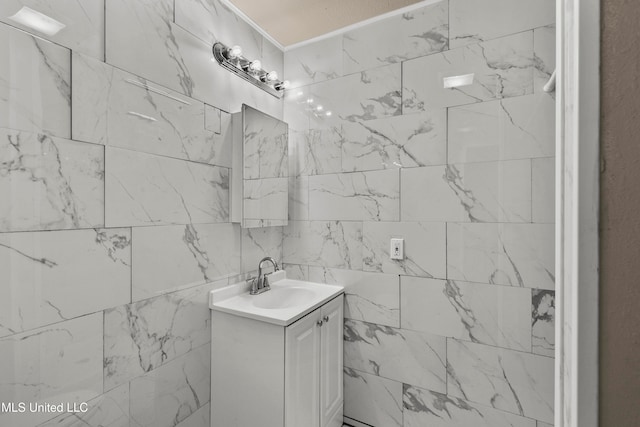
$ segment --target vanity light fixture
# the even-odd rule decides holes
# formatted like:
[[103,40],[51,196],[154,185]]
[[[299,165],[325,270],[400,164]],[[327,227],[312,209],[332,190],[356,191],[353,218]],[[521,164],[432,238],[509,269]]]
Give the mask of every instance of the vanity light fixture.
[[443,85],[445,89],[451,89],[459,87],[466,86],[473,84],[474,78],[474,74],[459,75],[457,76],[443,77]]
[[252,61],[243,56],[242,49],[238,46],[228,47],[222,43],[216,42],[213,46],[213,55],[217,62],[223,67],[234,74],[255,85],[275,97],[280,98],[283,96],[284,92],[289,86],[289,81],[279,81],[277,72],[273,71],[267,71],[263,69],[261,61],[257,60]]
[[25,6],[24,5],[17,13],[7,19],[49,36],[53,36],[66,27],[66,25],[42,13]]

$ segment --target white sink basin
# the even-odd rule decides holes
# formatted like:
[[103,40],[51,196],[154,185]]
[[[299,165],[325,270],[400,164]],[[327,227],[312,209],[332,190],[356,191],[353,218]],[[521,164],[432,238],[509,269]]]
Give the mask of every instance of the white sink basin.
[[301,306],[313,299],[316,294],[312,290],[302,287],[292,286],[290,287],[274,287],[271,290],[261,294],[253,296],[252,301],[253,305],[258,308],[269,309],[278,309]]
[[343,293],[344,289],[342,286],[331,285],[288,279],[284,270],[270,275],[271,290],[257,295],[249,295],[249,284],[244,282],[210,292],[210,306],[212,310],[220,311],[279,325],[286,326],[294,322],[330,300]]

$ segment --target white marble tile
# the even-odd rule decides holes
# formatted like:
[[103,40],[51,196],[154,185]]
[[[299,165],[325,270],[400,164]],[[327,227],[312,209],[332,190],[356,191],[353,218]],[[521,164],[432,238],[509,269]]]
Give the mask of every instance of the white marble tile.
[[257,270],[259,261],[267,256],[273,257],[281,265],[283,256],[283,242],[284,236],[282,227],[267,227],[261,228],[242,229],[242,271],[246,272],[249,271]]
[[400,328],[400,291],[398,275],[317,267],[309,267],[308,281],[345,286],[345,303],[344,318],[351,319]]
[[450,0],[450,42],[451,48],[462,46],[467,44],[496,38],[555,23],[555,1],[549,0]]
[[422,389],[405,384],[403,388],[403,397],[404,409],[403,413],[404,427],[471,427],[536,427],[535,420],[515,415],[480,405],[476,405],[461,399],[432,391]]
[[[102,313],[95,313],[90,315],[73,319],[42,328],[0,339],[0,402],[48,403],[53,405],[85,402],[101,394],[103,389],[102,374],[102,336],[103,332]],[[9,413],[2,412],[0,416],[0,425],[9,426],[35,425],[55,417],[57,413],[43,412]]]
[[445,109],[436,109],[425,113],[397,116],[366,121],[346,122],[342,123],[342,170],[347,171],[358,171],[446,164],[446,158],[447,118]]
[[555,291],[532,289],[532,341],[533,353],[553,357],[555,357]]
[[0,336],[5,336],[84,315],[129,302],[130,296],[131,235],[129,229],[88,229],[50,232],[8,233],[0,234],[0,328]]
[[70,138],[71,115],[70,108],[71,95],[70,82],[70,51],[64,48],[4,24],[0,24],[0,127],[27,131],[42,132],[65,138]]
[[272,221],[282,221],[285,225],[287,220],[289,211],[288,206],[289,194],[288,196],[289,180],[286,176],[281,178],[265,178],[244,180],[243,185],[243,210],[244,226],[248,225],[247,220]]
[[4,201],[0,208],[0,232],[15,231],[46,230],[97,227],[104,225],[104,149],[99,146],[72,141],[40,134],[0,129],[0,198]]
[[309,180],[309,216],[311,220],[358,220],[381,221],[398,221],[400,217],[400,174],[398,169],[387,170],[311,176]]
[[[535,62],[534,81],[534,91],[537,93],[543,93],[543,88],[550,78],[556,67],[556,24],[534,29],[534,58]],[[551,94],[551,96],[555,98],[555,94]]]
[[448,383],[448,394],[466,400],[512,413],[547,422],[553,422],[554,394],[554,360],[547,357],[449,339],[447,343]]
[[80,426],[93,427],[129,427],[129,384],[126,383],[118,387],[87,402],[87,412],[66,413],[40,425],[37,427],[76,427]]
[[284,55],[284,66],[285,78],[291,82],[291,87],[295,88],[313,83],[334,79],[343,75],[343,35],[339,35],[286,51]]
[[539,158],[532,160],[532,221],[538,223],[555,223],[555,158]]
[[396,427],[402,427],[402,383],[364,373],[348,368],[344,368],[344,416],[373,426]]
[[172,427],[185,420],[210,401],[210,345],[206,344],[180,357],[141,377],[135,379],[130,383],[131,403],[131,427]]
[[[193,98],[200,100],[229,112],[238,111],[243,102],[277,117],[282,116],[282,101],[255,86],[232,74],[211,60],[211,41],[204,42],[181,27],[173,23],[174,13],[174,2],[170,0],[108,0],[106,4],[106,22],[117,22],[118,25],[106,25],[106,58],[108,63],[143,77]],[[207,15],[203,13],[198,19],[208,20]],[[132,44],[130,40],[142,40],[145,42]],[[230,21],[225,27],[233,28],[234,22]]]
[[310,123],[310,111],[307,110],[308,91],[308,87],[300,87],[292,89],[286,90],[283,99],[283,119],[288,125],[290,130],[294,130],[299,132],[308,131]]
[[[370,120],[376,118],[401,115],[401,64],[392,64],[386,66],[307,86],[308,98],[314,101],[312,103],[317,112],[317,106],[322,106],[322,112],[332,111],[331,121],[338,119],[353,121],[358,120]],[[327,123],[326,115],[319,115],[312,125],[312,129],[327,127],[316,123]]]
[[105,187],[106,201],[105,222],[107,226],[134,225],[152,225],[226,222],[229,218],[229,170],[225,168],[184,161],[107,147],[106,152],[106,183]]
[[[0,21],[22,29],[37,36],[66,47],[74,51],[84,53],[100,60],[104,60],[104,0],[5,0],[0,5]],[[9,18],[19,11],[24,6],[30,8],[48,16],[65,25],[61,31],[54,35],[48,35],[37,31],[32,28],[17,23]]]
[[344,365],[349,368],[405,383],[410,383],[439,392],[446,392],[446,338],[419,332],[399,329],[347,319],[344,325]]
[[554,224],[467,224],[447,223],[447,278],[458,280],[554,290],[555,272]]
[[[529,94],[533,92],[533,32],[529,31],[498,39],[406,61],[403,64],[402,79],[403,83],[403,114],[426,111],[436,108],[447,107]],[[473,82],[469,85],[452,88],[444,88],[443,78],[473,74]]]
[[290,176],[289,179],[288,199],[289,215],[289,220],[309,220],[309,176]]
[[210,416],[211,412],[210,403],[208,403],[202,406],[185,420],[176,425],[176,427],[211,427]]
[[306,132],[299,138],[297,138],[297,153],[295,158],[298,164],[299,175],[313,175],[333,173],[337,173],[342,171],[342,155],[341,151],[342,141],[342,127],[338,124],[321,129],[313,129]]
[[309,267],[305,265],[287,264],[283,264],[282,267],[287,273],[287,278],[306,281],[310,280],[309,275]]
[[531,222],[531,160],[516,160],[514,161],[488,162],[402,169],[401,174],[401,217],[403,221],[517,222]]
[[448,49],[449,27],[448,2],[443,1],[435,4],[388,18],[344,33],[344,70],[346,74],[373,68],[384,65],[401,62],[405,60],[428,55]]
[[[370,271],[426,277],[446,278],[446,232],[444,223],[408,222],[365,222],[363,228],[363,255],[364,271]],[[404,238],[404,260],[390,260],[390,242],[391,238]]]
[[270,71],[276,71],[280,80],[285,80],[286,78],[284,68],[284,51],[266,38],[263,37],[262,42],[261,60],[263,65],[263,68]]
[[282,178],[288,176],[288,127],[286,123],[248,106],[243,106],[243,157],[244,169],[243,173],[244,179],[271,178]]
[[524,351],[531,351],[531,325],[528,313],[530,303],[531,293],[529,289],[474,283],[439,280],[401,276],[401,327],[469,341]]
[[290,221],[284,232],[283,262],[293,264],[304,264],[316,266],[351,269],[357,270],[362,268],[362,222],[337,221]]
[[211,333],[210,326],[210,312],[208,304],[209,291],[219,286],[215,283],[195,287],[173,293],[168,293],[146,300],[108,310],[104,314],[104,389],[108,390],[155,369],[209,342]]
[[[73,54],[72,59],[73,104],[73,138],[85,141],[198,162],[227,166],[231,166],[231,138],[224,138],[206,129],[205,104],[152,82],[83,55]],[[217,134],[221,133],[220,117],[218,113]],[[93,98],[100,95],[98,102]]]
[[537,427],[553,427],[553,424],[550,424],[539,421],[537,421]]
[[448,136],[448,155],[449,163],[535,158],[553,156],[555,152],[555,101],[545,94],[524,96],[452,108],[448,110],[449,129]]
[[186,225],[133,228],[133,257],[135,261],[132,272],[133,285],[132,290],[133,301],[154,297],[170,291],[174,291],[185,287],[205,284],[241,272],[240,261],[240,229],[237,225],[227,224],[190,224]]
[[180,0],[175,3],[175,23],[211,46],[218,40],[228,46],[240,45],[244,56],[251,59],[261,59],[263,38],[260,33],[233,12],[221,0],[209,0],[205,1],[193,0]]

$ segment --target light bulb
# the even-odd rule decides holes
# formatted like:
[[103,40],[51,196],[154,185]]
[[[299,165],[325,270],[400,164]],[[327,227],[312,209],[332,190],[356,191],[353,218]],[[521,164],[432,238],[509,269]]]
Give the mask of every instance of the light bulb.
[[286,80],[282,82],[277,82],[274,84],[274,88],[279,91],[285,90],[289,88],[290,84],[288,80],[287,82]]
[[278,75],[276,71],[272,71],[268,73],[266,77],[267,79],[267,81],[272,82],[276,81],[278,79]]
[[261,61],[259,60],[253,60],[249,65],[249,70],[255,72],[260,70],[262,66]]
[[230,59],[236,59],[242,56],[242,50],[240,46],[236,45],[227,50],[227,57]]

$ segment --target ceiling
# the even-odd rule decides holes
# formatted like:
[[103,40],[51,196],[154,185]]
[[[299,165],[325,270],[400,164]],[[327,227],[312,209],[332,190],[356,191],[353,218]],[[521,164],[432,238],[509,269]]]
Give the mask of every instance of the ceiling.
[[420,2],[421,0],[230,0],[234,5],[249,17],[279,43],[286,47],[382,14]]

